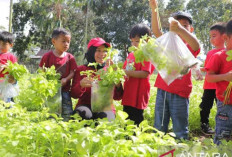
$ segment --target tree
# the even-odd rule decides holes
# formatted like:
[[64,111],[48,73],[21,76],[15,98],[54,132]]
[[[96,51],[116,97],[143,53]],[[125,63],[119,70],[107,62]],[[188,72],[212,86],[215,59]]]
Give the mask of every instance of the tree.
[[[30,49],[30,45],[36,45],[43,49],[52,49],[51,38],[51,34],[54,29],[59,27],[63,27],[67,29],[71,32],[72,36],[71,45],[69,51],[78,56],[83,49],[82,45],[83,37],[83,31],[85,27],[85,14],[82,7],[85,1],[66,0],[31,0],[33,1],[20,0],[19,2],[14,4],[13,30],[17,37],[16,40],[14,49],[17,53],[20,58],[25,58],[25,51]],[[26,24],[29,25],[29,34],[25,36],[25,30]],[[91,27],[90,28],[91,30],[95,30]]]
[[207,52],[212,48],[212,47],[209,40],[209,30],[210,26],[216,22],[227,22],[231,16],[231,10],[232,2],[230,1],[222,0],[224,1],[212,0],[191,0],[187,5],[187,10],[192,14],[194,23],[195,32],[198,39],[203,43],[203,47],[206,53]]
[[164,1],[165,0],[161,0],[157,1],[160,3],[158,3],[159,9],[158,7],[159,12],[160,20],[162,27],[163,31],[166,32],[170,29],[169,28],[168,18],[171,17],[171,14],[177,11],[178,11],[182,10],[181,11],[185,10],[185,5],[184,7],[185,0],[170,0],[167,5],[168,6],[165,6]]
[[34,32],[34,27],[31,27],[30,31],[29,29],[29,34],[26,36],[24,32],[26,25],[30,20],[32,16],[32,11],[27,1],[22,1],[19,3],[15,3],[13,6],[13,20],[12,18],[13,23],[12,27],[13,29],[13,33],[17,34],[16,35],[16,39],[14,43],[13,51],[16,52],[19,58],[25,58],[26,56],[24,52],[29,49],[30,44],[32,41],[33,36]]
[[125,59],[127,52],[128,45],[130,45],[129,36],[130,29],[131,29],[133,25],[140,23],[147,22],[150,18],[150,12],[149,8],[148,3],[147,1],[129,0],[94,0],[91,4],[93,11],[96,15],[97,17],[94,21],[94,23],[96,27],[96,31],[97,35],[112,43],[114,47],[120,50],[122,50],[122,52],[121,56]]

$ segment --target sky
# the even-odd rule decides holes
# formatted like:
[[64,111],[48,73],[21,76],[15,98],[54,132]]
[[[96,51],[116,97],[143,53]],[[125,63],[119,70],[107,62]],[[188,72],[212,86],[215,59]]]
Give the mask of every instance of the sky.
[[10,0],[0,0],[0,12],[1,10],[0,17],[0,26],[6,27],[5,28],[5,30],[8,30],[9,22],[9,18],[8,20],[9,15],[10,5]]

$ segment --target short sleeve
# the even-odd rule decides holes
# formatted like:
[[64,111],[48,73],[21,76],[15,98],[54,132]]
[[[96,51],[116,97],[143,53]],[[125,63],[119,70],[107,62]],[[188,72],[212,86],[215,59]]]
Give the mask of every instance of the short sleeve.
[[153,64],[151,64],[151,62],[144,61],[144,66],[143,64],[141,70],[149,72],[149,74],[152,74],[154,72],[155,68]]
[[222,60],[221,61],[220,54],[221,53],[217,53],[213,55],[208,62],[205,68],[207,71],[215,71],[213,72],[218,73],[220,69]]
[[70,54],[70,71],[75,71],[77,68],[76,60],[75,60],[74,56]]

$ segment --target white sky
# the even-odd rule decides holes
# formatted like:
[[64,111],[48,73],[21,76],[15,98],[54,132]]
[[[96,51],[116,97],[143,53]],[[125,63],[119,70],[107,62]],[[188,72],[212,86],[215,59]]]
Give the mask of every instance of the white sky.
[[8,30],[9,21],[8,17],[9,17],[10,4],[10,0],[0,0],[0,26],[6,27],[5,28],[5,30]]

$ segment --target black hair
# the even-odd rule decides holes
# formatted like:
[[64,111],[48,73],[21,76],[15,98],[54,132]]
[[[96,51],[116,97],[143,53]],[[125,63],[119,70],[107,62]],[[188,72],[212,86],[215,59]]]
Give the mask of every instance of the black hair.
[[[96,63],[95,57],[95,53],[97,48],[98,47],[92,46],[91,45],[85,54],[85,59],[87,60],[87,64],[85,64],[87,67],[90,62],[91,63]],[[97,70],[98,70],[104,67],[105,65],[105,63],[101,65],[98,64],[97,66]],[[88,66],[90,67],[95,68],[94,66]]]
[[8,43],[13,44],[14,40],[14,37],[12,33],[5,31],[4,31],[0,33],[0,41],[5,42],[3,43]]
[[219,22],[214,24],[210,27],[210,31],[215,30],[219,31],[221,33],[219,34],[224,34],[226,31],[226,23],[222,22]]
[[227,23],[226,28],[226,32],[227,36],[231,36],[232,34],[232,19],[229,19],[231,20]]
[[63,28],[58,28],[54,30],[53,30],[52,34],[52,38],[53,38],[57,39],[59,36],[60,35],[67,35],[71,36],[71,33],[65,29]]
[[190,19],[184,16],[178,16],[174,18],[178,21],[183,19],[188,20],[190,25],[192,25],[192,21],[190,21]]
[[137,24],[133,26],[130,32],[129,36],[130,40],[131,38],[135,38],[137,36],[140,38],[145,35],[151,36],[151,32],[150,28],[146,25],[141,23],[142,24]]

